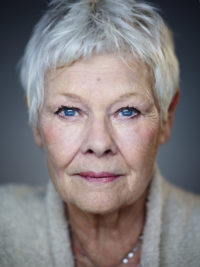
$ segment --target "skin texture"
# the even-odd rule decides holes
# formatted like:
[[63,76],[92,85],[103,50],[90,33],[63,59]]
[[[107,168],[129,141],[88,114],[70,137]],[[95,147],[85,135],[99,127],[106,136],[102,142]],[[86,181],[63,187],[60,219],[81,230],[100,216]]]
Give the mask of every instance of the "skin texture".
[[[73,248],[80,259],[83,247],[84,253],[98,266],[115,266],[135,244],[143,228],[145,221],[145,202],[159,144],[166,142],[170,134],[174,111],[177,100],[175,100],[169,111],[169,120],[163,124],[163,128],[161,129],[159,110],[156,99],[152,92],[154,81],[152,74],[147,66],[133,59],[129,65],[124,64],[116,55],[97,55],[86,61],[80,60],[68,67],[61,68],[47,74],[44,103],[39,114],[38,128],[33,128],[36,144],[44,149],[48,168],[51,178],[58,192],[66,204],[68,217],[73,233]],[[121,177],[111,182],[91,182],[81,178],[78,173],[87,171],[100,172],[110,172]],[[79,108],[75,116],[65,116],[62,106]],[[120,109],[125,107],[133,107],[137,109],[130,117],[123,116]],[[135,260],[129,263],[133,266],[139,261],[139,251]],[[90,261],[86,259],[85,266],[94,266]],[[78,262],[76,266],[83,266]]]

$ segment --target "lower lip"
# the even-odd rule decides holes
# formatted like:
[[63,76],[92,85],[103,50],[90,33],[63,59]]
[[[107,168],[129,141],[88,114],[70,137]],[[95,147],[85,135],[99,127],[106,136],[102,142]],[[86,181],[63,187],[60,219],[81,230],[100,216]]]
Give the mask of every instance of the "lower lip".
[[114,176],[104,177],[100,178],[102,177],[95,178],[97,177],[83,176],[79,175],[79,177],[84,178],[82,179],[89,181],[87,182],[100,183],[107,183],[112,182],[116,180],[122,176]]

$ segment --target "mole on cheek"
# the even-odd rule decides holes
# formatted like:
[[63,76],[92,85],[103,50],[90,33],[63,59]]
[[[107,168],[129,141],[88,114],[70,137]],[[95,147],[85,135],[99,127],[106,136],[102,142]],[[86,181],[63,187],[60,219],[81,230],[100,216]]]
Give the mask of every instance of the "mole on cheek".
[[96,80],[99,82],[101,81],[101,78],[99,77],[98,76]]

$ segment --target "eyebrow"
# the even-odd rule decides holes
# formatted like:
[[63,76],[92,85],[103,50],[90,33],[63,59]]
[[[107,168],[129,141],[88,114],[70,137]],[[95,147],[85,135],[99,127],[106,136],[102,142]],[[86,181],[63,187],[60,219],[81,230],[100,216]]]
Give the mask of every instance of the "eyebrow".
[[125,99],[129,98],[133,96],[143,96],[141,94],[134,92],[130,93],[127,93],[119,96],[119,99]]
[[134,96],[145,98],[144,101],[148,103],[150,104],[148,105],[153,105],[154,101],[153,103],[153,99],[148,98],[150,97],[146,97],[146,96],[141,94],[137,92],[133,92],[131,93],[127,93],[120,96],[119,99],[116,100],[115,103],[125,100],[129,99]]
[[[71,93],[63,93],[60,95],[64,95],[63,96],[72,98],[76,100],[83,100],[83,98],[78,95]],[[122,95],[121,96],[120,94],[119,99],[126,99],[132,96],[139,96],[137,95],[141,96],[139,95],[143,96],[141,94],[137,93],[127,93]]]
[[60,95],[71,98],[75,100],[83,101],[83,98],[75,94],[69,93],[63,93]]
[[[135,96],[144,97],[143,95],[137,92],[129,92],[131,93],[127,93],[120,95],[117,99],[116,98],[113,102],[112,106],[118,102],[129,99],[131,97]],[[78,95],[71,93],[66,93],[64,92],[60,95],[71,98],[73,100],[81,102],[87,102],[87,100]],[[153,101],[149,101],[149,97],[148,99],[144,99],[150,102],[150,104],[152,104],[151,102]]]

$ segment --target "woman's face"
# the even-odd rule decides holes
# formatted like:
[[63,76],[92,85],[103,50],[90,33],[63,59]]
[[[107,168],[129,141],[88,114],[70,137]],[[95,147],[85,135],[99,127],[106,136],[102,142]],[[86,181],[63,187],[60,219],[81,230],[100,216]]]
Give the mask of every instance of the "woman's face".
[[53,73],[48,73],[46,83],[44,104],[40,112],[38,128],[35,132],[37,144],[43,146],[46,154],[47,164],[51,178],[57,190],[65,202],[76,206],[82,210],[94,213],[104,213],[113,211],[134,202],[142,196],[150,181],[160,138],[160,121],[158,108],[152,90],[154,84],[152,75],[148,68],[135,60],[129,66],[122,62],[118,57],[110,55],[98,55],[86,61],[77,61],[69,67],[61,68]]

